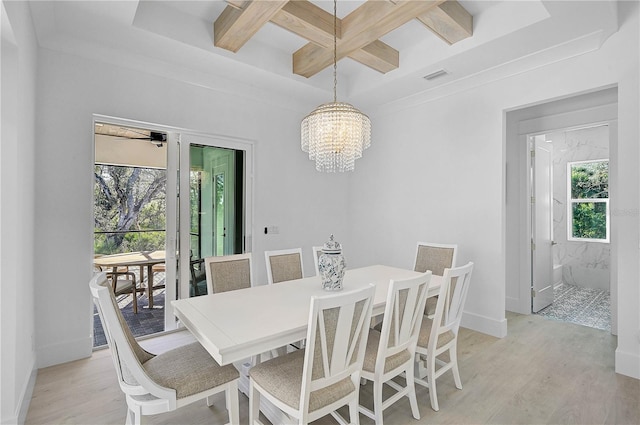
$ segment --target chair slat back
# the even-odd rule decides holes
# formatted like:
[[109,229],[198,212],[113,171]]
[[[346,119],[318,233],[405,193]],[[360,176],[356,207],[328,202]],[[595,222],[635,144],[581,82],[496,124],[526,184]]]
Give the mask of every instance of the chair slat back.
[[253,282],[251,253],[209,257],[205,257],[205,269],[207,281],[207,288],[208,294],[218,293],[251,287]]
[[[448,269],[446,269],[443,278],[443,282],[439,296],[444,298],[444,302],[439,301],[436,310],[433,329],[440,328],[439,333],[443,333],[451,330],[457,335],[463,312],[465,302],[469,288],[471,276],[474,264],[470,262],[464,266]],[[435,324],[440,324],[436,327]]]
[[175,403],[175,390],[159,386],[147,375],[142,364],[155,356],[143,349],[137,342],[133,336],[121,313],[105,272],[101,272],[95,275],[90,282],[90,289],[104,329],[107,342],[110,348],[120,387],[125,394],[136,395],[143,395],[150,394],[156,397]]
[[302,248],[291,249],[272,251],[265,251],[265,256],[267,271],[267,276],[269,284],[304,278],[303,277]]
[[386,358],[407,349],[414,351],[418,339],[430,280],[432,275],[431,270],[417,277],[401,280],[391,281],[388,292],[387,299],[376,361],[376,370],[382,370]]
[[310,393],[329,386],[350,377],[357,392],[363,362],[375,288],[373,285],[361,289],[319,297],[313,297],[311,303],[303,375],[302,392],[300,402],[300,408],[308,412]]
[[313,246],[312,248],[314,261],[316,277],[320,275],[319,268],[319,260],[320,256],[322,253],[322,246]]

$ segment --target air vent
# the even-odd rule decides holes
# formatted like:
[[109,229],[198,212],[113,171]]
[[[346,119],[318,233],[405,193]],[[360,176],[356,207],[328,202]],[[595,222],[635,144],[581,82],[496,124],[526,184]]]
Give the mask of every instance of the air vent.
[[448,71],[444,70],[445,69],[441,69],[424,76],[423,78],[426,80],[430,81],[437,78],[444,76],[449,74]]

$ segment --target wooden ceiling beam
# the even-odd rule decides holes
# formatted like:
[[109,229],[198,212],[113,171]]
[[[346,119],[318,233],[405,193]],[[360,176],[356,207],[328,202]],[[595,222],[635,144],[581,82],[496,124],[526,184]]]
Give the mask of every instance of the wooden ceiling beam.
[[[332,14],[306,0],[290,1],[271,18],[271,22],[321,47],[333,49],[334,18]],[[348,56],[353,59],[380,72],[385,73],[398,68],[399,64],[399,52],[395,49],[379,40],[377,40]],[[229,5],[241,11],[250,1],[242,0],[226,0]],[[338,18],[336,22],[336,34],[338,39],[342,38],[342,20]]]
[[[337,47],[337,60],[349,57],[384,74],[399,67],[399,52],[378,39],[409,21],[416,18],[445,42],[452,44],[471,36],[473,32],[473,17],[455,0],[394,0],[382,1],[368,0],[343,19],[336,19]],[[285,1],[281,0],[227,0],[228,6],[214,23],[214,45],[235,52],[251,38],[265,23],[269,21],[310,41],[293,54],[293,72],[309,78],[333,63],[333,44],[334,18],[332,14],[306,0]]]
[[[305,38],[311,42],[325,48],[333,49],[333,34],[334,18],[332,14],[306,0],[296,0],[288,3],[272,18],[271,22]],[[380,40],[377,40],[348,56],[353,59],[380,72],[385,73],[397,68],[399,64],[399,52]],[[342,39],[342,20],[338,18],[336,22],[336,34],[338,39]]]
[[[342,20],[342,38],[337,42],[336,56],[338,60],[354,53],[377,40],[384,35],[411,20],[426,13],[443,2],[443,0],[431,0],[420,1],[404,0],[394,3],[383,1],[367,1]],[[333,63],[333,49],[324,48],[313,43],[309,43],[294,53],[293,58],[294,73],[309,78]]]
[[396,69],[399,67],[399,52],[383,42],[379,40],[376,40],[361,49],[351,53],[348,57],[357,61],[362,64],[382,73],[386,73]]
[[[271,22],[320,46],[328,48],[333,48],[334,23],[334,15],[306,0],[298,0],[287,3],[271,20]],[[342,36],[342,28],[341,18],[336,19],[336,35],[339,40]]]
[[455,0],[449,0],[419,16],[416,18],[439,37],[450,45],[472,36],[473,32],[473,17]]
[[236,53],[265,23],[266,23],[283,7],[284,7],[289,0],[272,0],[268,1],[252,1],[243,3],[242,8],[228,5],[214,23],[214,45]]

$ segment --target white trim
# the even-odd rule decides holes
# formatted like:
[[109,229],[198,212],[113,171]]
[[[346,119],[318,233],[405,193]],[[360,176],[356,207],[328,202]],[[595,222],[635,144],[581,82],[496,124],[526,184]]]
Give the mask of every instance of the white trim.
[[37,350],[36,356],[38,369],[90,357],[93,351],[93,336],[88,336],[71,340],[59,341],[54,344],[50,344],[45,346],[40,346]]
[[35,386],[37,374],[37,369],[35,366],[35,358],[30,365],[30,371],[28,381],[27,379],[23,389],[20,394],[20,398],[17,405],[17,409],[16,415],[18,424],[24,424],[25,422]]
[[[607,170],[609,170],[609,158],[605,159],[600,159],[571,161],[567,162],[566,180],[567,190],[566,188],[567,206],[567,210],[566,215],[567,219],[567,241],[574,242],[585,242],[608,243],[610,242],[610,216],[609,197],[605,198],[593,198],[575,199],[571,196],[572,192],[571,182],[572,176],[571,170],[573,165],[580,164],[586,164],[600,162],[607,162]],[[606,225],[606,235],[605,239],[582,238],[574,237],[573,234],[573,205],[577,203],[606,203],[606,209],[605,215]],[[608,123],[599,126],[609,127]]]
[[[166,132],[168,136],[167,181],[167,202],[166,206],[167,224],[165,244],[167,252],[177,252],[179,246],[189,246],[189,232],[180,232],[184,239],[175,241],[175,213],[178,207],[173,200],[175,196],[170,196],[171,188],[176,188],[174,173],[169,172],[171,166],[177,166],[176,158],[179,158],[181,169],[186,165],[187,170],[189,166],[188,148],[189,143],[182,149],[185,139],[189,140],[198,139],[198,144],[245,151],[244,168],[245,181],[244,194],[245,199],[243,212],[245,223],[243,252],[250,252],[252,244],[253,214],[253,182],[254,156],[253,152],[256,141],[231,136],[201,132],[196,130],[153,123],[99,114],[93,114],[92,137],[95,132],[95,123],[100,122],[129,127],[142,128],[154,131]],[[169,331],[177,328],[172,304],[168,301],[178,298],[174,285],[166,285],[165,310],[165,331]],[[181,292],[188,294],[189,266],[189,257],[180,260],[180,268],[182,272],[180,276]],[[169,267],[168,263],[176,264],[175,256],[167,255],[167,269],[166,282],[173,281],[176,276],[175,267]],[[180,216],[180,226],[187,226],[182,228],[189,228],[188,202],[186,205],[186,214],[183,206]],[[188,185],[180,188],[182,193],[189,193]],[[95,156],[95,141],[92,147],[93,158]],[[91,180],[91,193],[93,194],[93,180]],[[92,211],[94,202],[92,197],[91,202]]]
[[469,329],[486,334],[499,338],[503,338],[507,336],[507,318],[499,319],[499,320],[473,313],[464,311],[460,326]]
[[631,377],[636,379],[640,379],[640,356],[636,353],[627,352],[620,350],[618,347],[615,352],[615,372],[623,375]]
[[[255,142],[248,139],[209,134],[190,130],[180,132],[180,169],[189,169],[189,147],[191,143],[207,146],[244,151],[244,200],[243,204],[244,230],[244,240],[243,253],[251,252],[252,245],[251,241],[253,225],[253,197],[254,153]],[[182,271],[180,289],[181,294],[189,294],[188,282],[189,266],[189,256],[180,258],[180,267]],[[187,202],[180,205],[180,227],[188,229],[190,224],[189,203]],[[190,247],[190,237],[188,232],[181,232],[181,237],[178,247]],[[189,193],[188,178],[179,182],[181,193]]]

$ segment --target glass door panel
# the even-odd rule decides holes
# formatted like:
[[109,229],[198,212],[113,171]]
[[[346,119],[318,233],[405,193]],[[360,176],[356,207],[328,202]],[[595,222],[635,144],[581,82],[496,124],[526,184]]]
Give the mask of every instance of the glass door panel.
[[184,232],[187,236],[180,238],[180,252],[189,252],[188,258],[180,255],[180,297],[198,296],[206,294],[206,279],[203,262],[205,257],[227,255],[244,252],[245,231],[247,219],[246,208],[248,204],[246,195],[251,192],[246,177],[246,162],[250,155],[250,145],[193,135],[184,135],[181,139],[181,168],[190,171],[180,175],[182,193],[189,193],[189,200],[180,206],[181,218],[180,227],[189,230]]

